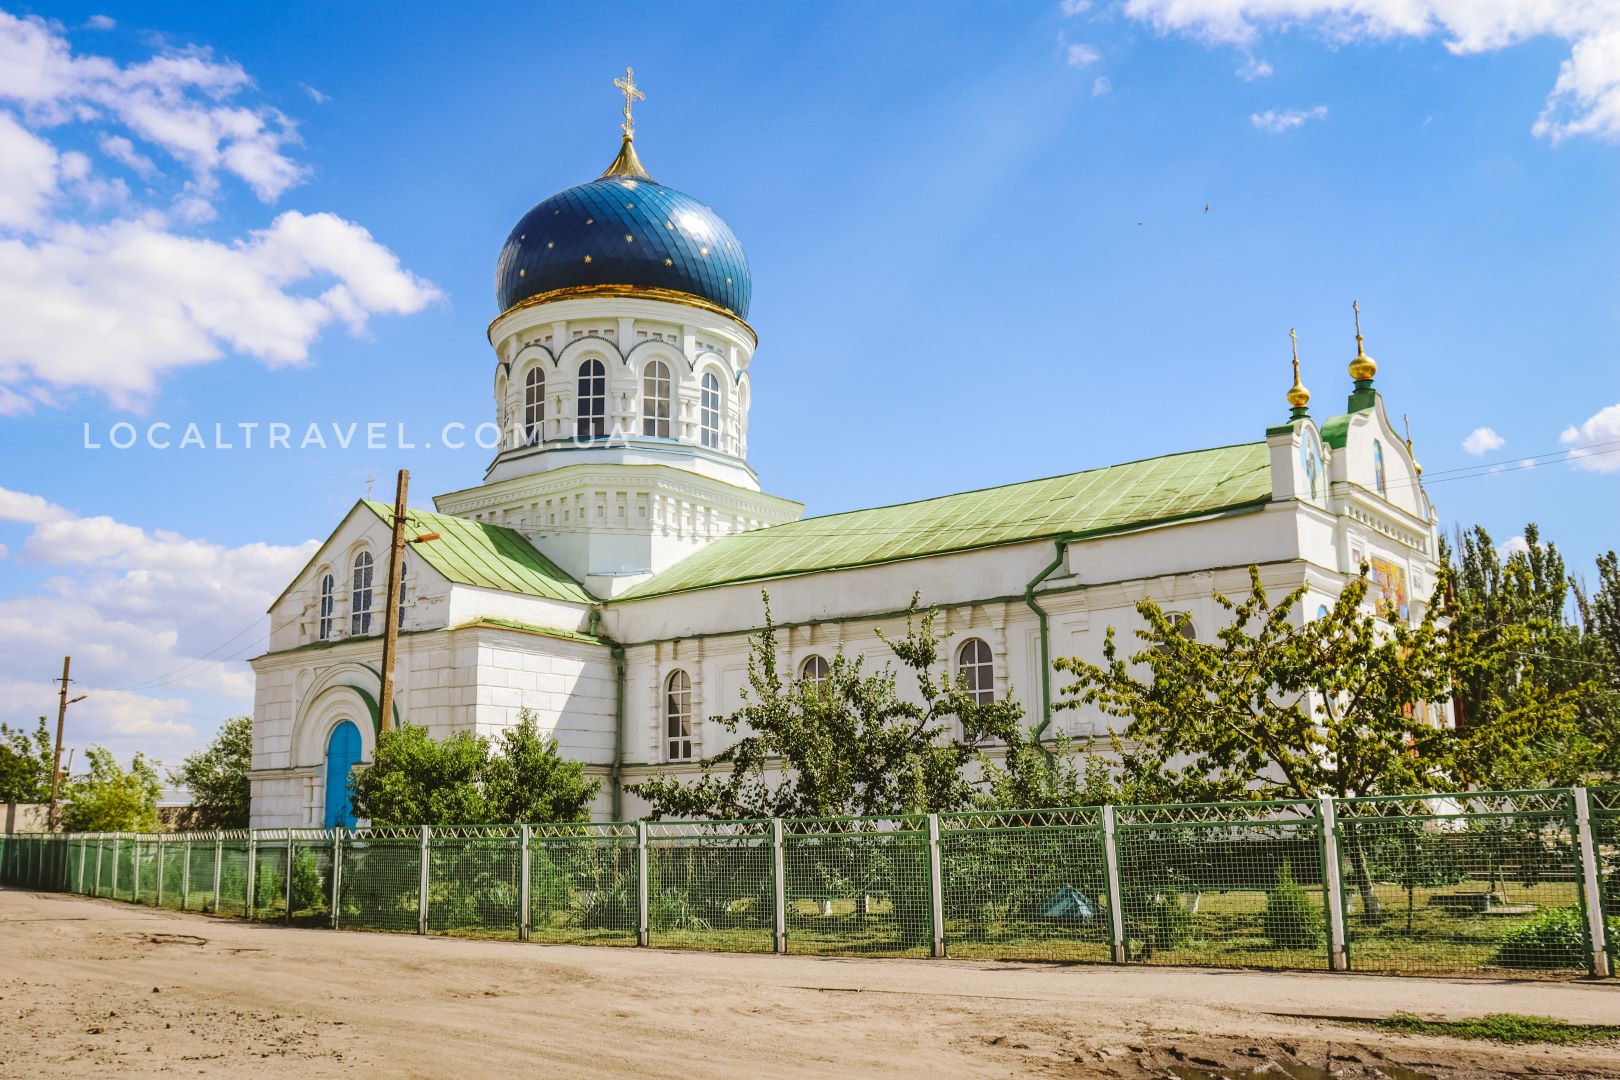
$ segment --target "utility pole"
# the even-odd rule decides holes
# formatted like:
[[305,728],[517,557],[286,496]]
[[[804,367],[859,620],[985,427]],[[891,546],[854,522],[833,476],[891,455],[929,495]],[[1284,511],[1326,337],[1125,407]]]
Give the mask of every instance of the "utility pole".
[[48,811],[48,830],[55,831],[58,819],[58,800],[61,775],[61,758],[63,746],[66,713],[68,706],[74,702],[84,699],[85,695],[80,695],[72,699],[68,698],[71,658],[65,655],[60,683],[59,710],[55,741],[50,797]]
[[392,730],[392,703],[399,616],[401,566],[406,541],[405,528],[409,471],[401,468],[398,473],[387,582],[387,602],[384,609],[385,614],[380,696],[379,701],[379,733]]

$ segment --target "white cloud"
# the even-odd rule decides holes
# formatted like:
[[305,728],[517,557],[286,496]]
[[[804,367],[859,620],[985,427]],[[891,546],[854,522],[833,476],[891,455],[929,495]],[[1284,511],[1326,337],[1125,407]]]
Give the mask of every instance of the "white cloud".
[[315,104],[325,104],[331,100],[329,95],[306,83],[299,83],[299,85],[308,95]]
[[1084,13],[1092,7],[1091,0],[1060,0],[1060,10],[1063,15],[1071,17]]
[[1126,15],[1152,24],[1161,31],[1190,34],[1207,42],[1253,47],[1263,31],[1311,27],[1333,42],[1439,37],[1453,54],[1468,55],[1495,51],[1538,38],[1554,38],[1571,43],[1571,50],[1531,130],[1554,141],[1587,134],[1620,139],[1620,5],[1610,0],[1125,0]]
[[0,599],[0,695],[18,714],[47,710],[55,699],[51,683],[39,674],[59,667],[63,655],[72,654],[74,678],[88,699],[73,706],[71,717],[75,743],[102,742],[126,755],[135,748],[151,750],[171,764],[212,734],[215,720],[251,709],[253,681],[245,660],[263,650],[267,627],[264,609],[316,549],[315,541],[289,546],[254,543],[233,547],[165,531],[151,531],[104,516],[82,517],[37,495],[0,488],[0,519],[33,525],[14,559],[58,571],[34,593]]
[[[436,287],[407,270],[361,226],[328,213],[283,212],[266,227],[234,239],[212,239],[176,231],[214,220],[223,176],[235,176],[267,203],[303,178],[307,169],[282,152],[294,139],[293,122],[275,110],[243,103],[253,83],[242,67],[199,48],[173,48],[129,65],[76,53],[55,23],[0,12],[0,327],[0,415],[18,415],[90,388],[120,408],[143,408],[165,373],[237,353],[275,366],[305,364],[316,340],[334,321],[359,334],[373,314],[412,314],[441,296]],[[87,154],[54,146],[45,133],[73,124],[93,124],[93,138],[105,159],[129,170],[168,206],[137,206],[123,176],[99,175]],[[171,179],[149,150],[181,168]]]
[[1098,97],[1106,94],[1110,92],[1112,88],[1111,80],[1106,76],[1099,75],[1093,81],[1091,93],[1093,97]]
[[1580,469],[1604,473],[1620,471],[1620,403],[1602,409],[1579,425],[1570,426],[1560,436],[1561,444],[1572,448],[1569,452],[1569,460]]
[[1099,52],[1091,45],[1080,43],[1067,45],[1065,51],[1066,63],[1072,67],[1085,67],[1097,62],[1101,57]]
[[1253,81],[1271,76],[1274,72],[1273,66],[1267,60],[1249,56],[1243,65],[1237,70],[1236,74],[1245,81]]
[[1478,456],[1494,451],[1505,445],[1505,440],[1489,426],[1475,428],[1462,442],[1462,448],[1471,455]]
[[1514,536],[1499,544],[1496,549],[1498,557],[1505,560],[1516,554],[1523,554],[1529,552],[1529,546],[1526,538],[1523,534]]
[[1251,114],[1250,121],[1256,128],[1273,133],[1283,133],[1302,126],[1309,121],[1324,119],[1329,111],[1325,105],[1319,105],[1309,109],[1297,109],[1280,111],[1268,110]]
[[87,28],[91,29],[104,31],[114,29],[117,24],[115,19],[105,14],[97,14],[89,17],[85,24]]

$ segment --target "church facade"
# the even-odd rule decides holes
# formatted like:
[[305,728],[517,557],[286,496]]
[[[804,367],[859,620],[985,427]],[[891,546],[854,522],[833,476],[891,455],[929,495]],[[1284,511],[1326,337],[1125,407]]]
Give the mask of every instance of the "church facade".
[[[1056,738],[1105,736],[1104,717],[1051,709],[1060,686],[1050,662],[1061,655],[1099,660],[1108,626],[1124,636],[1141,624],[1133,605],[1146,596],[1186,616],[1189,633],[1208,635],[1219,625],[1213,592],[1243,593],[1253,564],[1270,590],[1308,589],[1302,618],[1327,605],[1365,561],[1393,618],[1419,618],[1437,570],[1435,517],[1410,448],[1389,421],[1358,331],[1346,410],[1317,422],[1296,368],[1287,417],[1222,446],[887,507],[803,519],[801,504],[764,492],[746,457],[755,333],[747,319],[752,284],[742,244],[713,209],[652,179],[637,159],[627,113],[621,152],[601,177],[543,200],[515,225],[497,261],[498,316],[489,326],[495,419],[507,436],[481,482],[406,515],[407,548],[400,597],[386,596],[393,506],[360,500],[271,607],[270,650],[254,660],[253,827],[353,824],[345,793],[350,770],[371,760],[382,709],[441,738],[462,730],[494,735],[527,710],[603,783],[594,815],[626,820],[645,809],[624,788],[657,773],[692,773],[728,734],[714,721],[741,706],[750,634],[763,623],[762,589],[769,589],[784,663],[813,676],[836,651],[888,659],[877,630],[899,630],[913,594],[939,610],[952,668],[979,694],[1020,699],[1030,722]],[[390,618],[400,626],[393,702],[379,702],[382,630]]]

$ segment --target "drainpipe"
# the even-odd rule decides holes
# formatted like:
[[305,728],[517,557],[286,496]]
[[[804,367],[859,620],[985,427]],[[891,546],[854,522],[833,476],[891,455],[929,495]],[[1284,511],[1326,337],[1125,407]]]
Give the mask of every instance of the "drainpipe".
[[1056,538],[1055,556],[1052,562],[1039,572],[1028,584],[1024,592],[1024,601],[1036,615],[1039,628],[1041,711],[1041,719],[1034,731],[1037,740],[1041,740],[1050,724],[1052,716],[1050,685],[1050,675],[1051,667],[1048,616],[1046,612],[1038,603],[1035,595],[1037,587],[1064,563],[1069,537]]
[[609,643],[614,671],[615,698],[614,745],[611,773],[611,817],[613,821],[621,821],[623,796],[622,787],[622,776],[624,737],[626,665],[624,645],[603,636],[600,631],[602,608],[593,606],[589,615],[588,633]]

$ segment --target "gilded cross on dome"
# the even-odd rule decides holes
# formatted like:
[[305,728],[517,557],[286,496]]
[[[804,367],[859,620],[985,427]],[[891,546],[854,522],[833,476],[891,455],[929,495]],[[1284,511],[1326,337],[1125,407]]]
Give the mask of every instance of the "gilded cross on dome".
[[614,85],[622,91],[625,97],[624,112],[624,120],[621,126],[621,130],[627,139],[633,138],[632,104],[634,100],[645,100],[645,95],[635,84],[633,80],[633,69],[627,66],[624,79],[614,79]]

